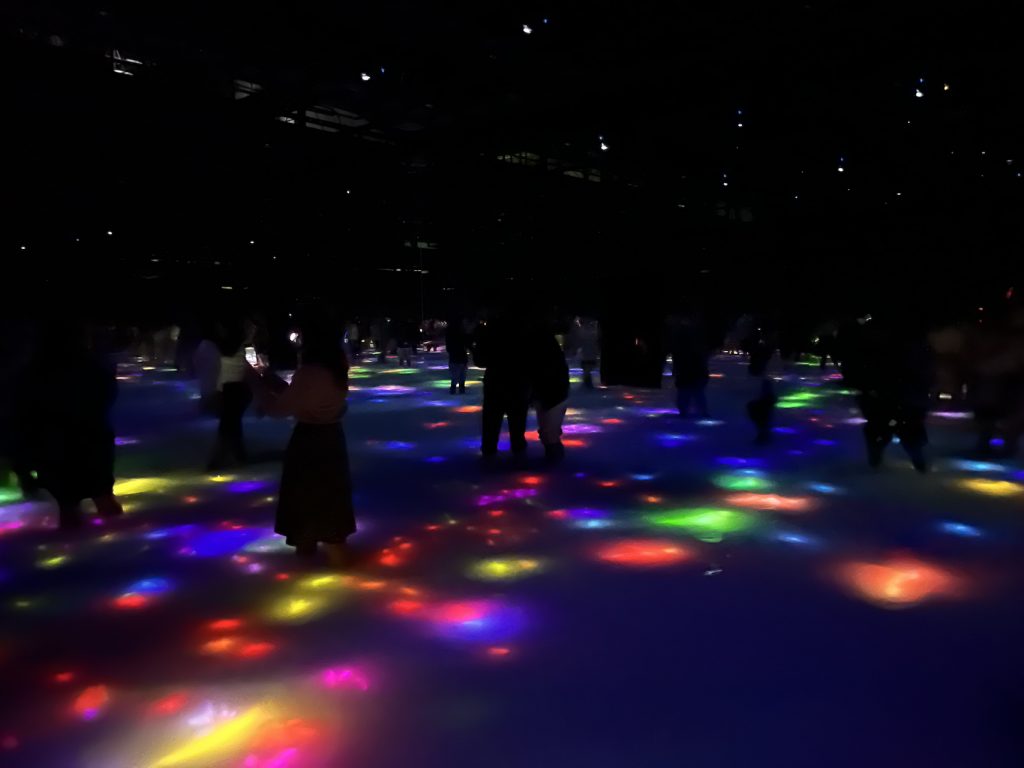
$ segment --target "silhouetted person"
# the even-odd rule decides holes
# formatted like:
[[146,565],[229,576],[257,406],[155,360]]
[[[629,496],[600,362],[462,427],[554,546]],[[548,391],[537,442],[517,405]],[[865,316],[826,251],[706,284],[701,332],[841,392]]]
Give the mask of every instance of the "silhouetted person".
[[412,366],[412,356],[417,346],[419,338],[419,330],[417,325],[411,320],[407,319],[396,323],[396,339],[398,362],[398,366],[407,368]]
[[924,335],[916,331],[911,320],[885,320],[867,319],[850,334],[850,344],[846,349],[843,369],[844,379],[859,392],[858,401],[865,421],[864,430],[869,466],[876,467],[881,465],[885,449],[896,435],[917,471],[924,473],[929,469],[923,453],[927,438],[924,422],[927,413],[931,370],[929,355]]
[[37,472],[39,486],[49,491],[58,503],[60,528],[73,528],[82,525],[81,501],[91,497],[102,516],[117,516],[123,511],[113,494],[114,476],[114,433],[109,416],[118,392],[114,367],[91,347],[84,328],[51,323],[43,327],[37,338],[33,358],[22,382],[19,413],[21,463]]
[[773,334],[755,326],[744,345],[749,355],[748,373],[757,380],[757,396],[747,404],[748,415],[756,430],[755,442],[759,445],[767,445],[771,440],[772,421],[777,399],[773,380],[768,374],[768,367],[776,349]]
[[449,370],[451,379],[450,394],[466,394],[466,378],[469,359],[470,338],[463,320],[453,318],[448,324],[445,335],[445,343],[449,361]]
[[246,375],[248,367],[245,357],[246,334],[241,321],[231,321],[222,326],[217,343],[220,354],[218,383],[219,395],[219,421],[216,441],[207,471],[218,471],[230,462],[245,463],[247,459],[243,429],[243,417],[252,400],[252,394]]
[[296,424],[284,460],[275,529],[301,556],[315,553],[318,543],[324,543],[332,560],[339,563],[343,560],[345,540],[356,530],[347,447],[341,421],[347,409],[348,365],[338,335],[332,332],[328,323],[318,322],[303,328],[299,366],[289,386],[269,372],[260,379],[259,391],[262,407],[271,416],[296,418]]
[[551,329],[539,328],[527,335],[527,359],[530,370],[531,395],[536,411],[539,438],[544,447],[546,460],[554,462],[563,458],[565,449],[561,439],[563,422],[567,407],[570,387],[568,366],[562,349]]
[[506,312],[499,315],[492,321],[481,325],[474,349],[474,358],[477,366],[485,369],[481,452],[485,458],[496,455],[502,423],[507,414],[512,453],[519,458],[525,457],[526,447],[525,431],[529,401],[529,377],[527,368],[515,354],[515,346],[519,339],[511,314]]
[[590,390],[594,387],[593,378],[593,372],[598,368],[600,352],[600,333],[598,321],[588,318],[583,318],[573,328],[570,334],[570,344],[578,353],[583,374],[582,385]]
[[709,351],[703,329],[693,318],[686,318],[674,330],[672,341],[673,375],[676,390],[677,404],[680,416],[689,417],[692,404],[695,414],[704,418],[708,417],[708,411],[705,392],[709,376],[709,368],[708,363]]

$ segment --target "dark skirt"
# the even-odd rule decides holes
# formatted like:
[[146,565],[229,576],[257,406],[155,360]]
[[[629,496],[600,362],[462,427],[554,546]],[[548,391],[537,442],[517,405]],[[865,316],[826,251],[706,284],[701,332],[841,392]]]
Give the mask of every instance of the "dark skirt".
[[275,526],[276,532],[287,537],[289,543],[294,545],[318,542],[341,543],[356,530],[352,499],[350,470],[344,433],[340,424],[319,425],[298,423],[294,430],[285,455]]

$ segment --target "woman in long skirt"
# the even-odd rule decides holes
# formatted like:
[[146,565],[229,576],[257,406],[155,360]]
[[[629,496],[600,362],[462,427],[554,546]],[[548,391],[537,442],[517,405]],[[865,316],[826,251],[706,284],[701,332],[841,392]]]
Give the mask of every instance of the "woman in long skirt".
[[347,449],[341,421],[347,409],[347,363],[338,337],[327,331],[314,331],[303,334],[300,364],[289,386],[270,374],[262,376],[261,397],[265,412],[272,416],[295,417],[296,424],[285,455],[275,526],[275,530],[301,555],[315,554],[318,543],[323,543],[332,560],[340,562],[344,560],[346,538],[356,531]]

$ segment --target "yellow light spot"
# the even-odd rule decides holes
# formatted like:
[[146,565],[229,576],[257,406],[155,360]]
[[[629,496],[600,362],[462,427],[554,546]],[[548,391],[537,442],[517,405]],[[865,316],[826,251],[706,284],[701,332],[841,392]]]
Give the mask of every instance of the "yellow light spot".
[[343,585],[343,581],[340,575],[334,574],[327,574],[316,576],[310,576],[299,582],[300,586],[311,589],[322,589],[330,587],[339,587]]
[[970,478],[959,481],[960,485],[969,490],[988,495],[999,496],[1009,496],[1024,492],[1024,485],[1004,480],[996,480],[984,478]]
[[39,567],[46,568],[54,568],[58,567],[66,562],[68,558],[64,555],[58,555],[56,556],[50,557],[43,560],[39,561]]
[[121,480],[115,483],[113,490],[115,496],[127,496],[139,494],[154,493],[160,492],[167,489],[171,484],[163,478],[147,477],[142,478],[132,478]]
[[211,482],[218,483],[227,483],[235,481],[235,476],[231,475],[214,475],[209,478]]
[[271,717],[269,707],[258,705],[206,734],[190,740],[178,749],[150,763],[150,768],[170,768],[181,765],[212,765],[228,758],[231,752],[239,750],[253,737],[255,731]]
[[474,578],[493,581],[512,580],[540,572],[542,565],[538,560],[525,558],[506,557],[508,558],[495,558],[479,561],[471,567],[469,575]]
[[299,622],[310,619],[324,610],[328,602],[322,597],[291,596],[278,601],[270,610],[270,616],[278,621],[291,622]]

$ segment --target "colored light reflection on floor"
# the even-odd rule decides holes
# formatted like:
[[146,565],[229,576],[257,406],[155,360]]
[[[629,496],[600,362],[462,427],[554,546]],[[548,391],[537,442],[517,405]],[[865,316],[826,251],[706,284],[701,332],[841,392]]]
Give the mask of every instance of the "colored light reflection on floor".
[[149,763],[150,768],[172,768],[176,766],[213,765],[239,751],[272,716],[272,710],[267,705],[257,705],[217,726],[209,732],[189,740],[181,746]]
[[635,538],[637,539],[621,539],[601,546],[595,550],[595,555],[598,560],[611,564],[637,568],[654,568],[675,565],[690,560],[693,556],[693,551],[673,540]]
[[512,581],[542,572],[543,564],[538,560],[529,558],[509,557],[502,557],[479,561],[470,568],[469,575],[473,578],[488,581]]
[[969,478],[958,481],[958,484],[965,489],[978,493],[993,496],[1005,497],[1024,493],[1024,485],[1006,480],[995,480],[983,478]]
[[741,493],[725,496],[725,502],[729,505],[761,510],[768,510],[795,513],[800,513],[810,510],[813,505],[813,500],[805,497],[787,497],[774,494]]
[[705,542],[720,542],[726,535],[738,533],[752,528],[756,522],[755,518],[747,513],[734,510],[713,508],[696,508],[675,510],[646,515],[644,519],[655,526],[677,529]]
[[155,477],[143,477],[120,480],[115,483],[113,491],[116,496],[120,497],[140,494],[159,493],[167,491],[172,487],[173,483],[167,479]]
[[85,689],[75,698],[72,708],[75,715],[84,720],[89,721],[93,720],[100,716],[109,705],[111,697],[108,688],[104,685],[95,685]]
[[955,597],[962,593],[962,580],[951,572],[913,557],[892,558],[880,563],[854,562],[839,566],[838,573],[840,580],[859,597],[882,607],[900,608],[912,606],[927,600],[942,597]]
[[435,630],[439,635],[452,640],[483,643],[504,642],[519,635],[524,627],[524,613],[518,608],[497,600],[473,600],[445,603],[435,608],[431,613],[431,619]]
[[772,486],[772,482],[760,471],[753,469],[742,469],[735,472],[718,474],[713,477],[714,484],[724,489],[736,491],[760,491],[769,490]]

